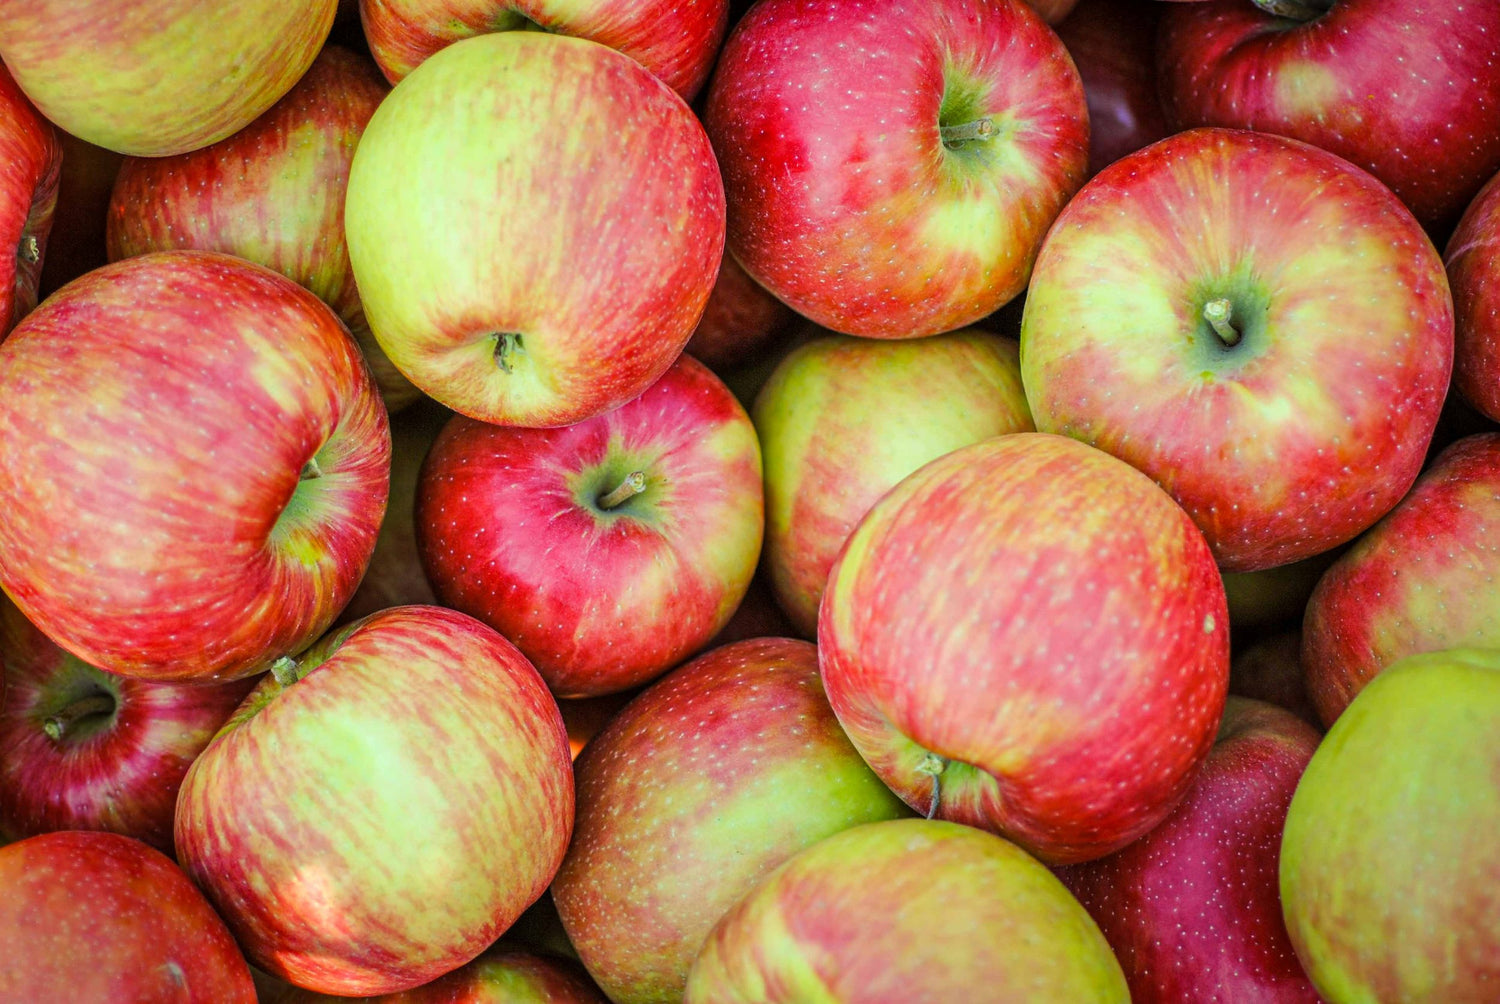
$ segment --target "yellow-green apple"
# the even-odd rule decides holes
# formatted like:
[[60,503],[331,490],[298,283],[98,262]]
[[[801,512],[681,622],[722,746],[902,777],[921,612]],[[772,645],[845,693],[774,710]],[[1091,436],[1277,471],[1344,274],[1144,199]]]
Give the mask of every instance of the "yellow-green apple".
[[1087,860],[1116,851],[1159,824],[1183,796],[1213,743],[1225,697],[1229,665],[1226,602],[1207,543],[1187,515],[1148,477],[1106,453],[1065,437],[1020,431],[952,450],[909,475],[877,501],[853,531],[830,574],[818,617],[818,655],[828,698],[854,745],[881,778],[918,812],[998,832],[1051,865]]
[[133,679],[105,673],[64,651],[29,623],[11,601],[0,595],[0,672],[6,680],[6,701],[0,704],[0,833],[16,838],[57,830],[109,830],[139,839],[170,855],[176,793],[188,768],[255,683],[252,677],[213,685]]
[[867,823],[828,837],[787,860],[730,909],[714,927],[690,971],[685,1004],[896,1004],[908,1001],[1048,1001],[1096,1004],[1126,1004],[1131,1001],[1122,970],[1095,922],[1054,875],[1013,843],[977,829],[937,820],[909,819]]
[[1444,258],[1454,302],[1455,328],[1454,388],[1485,417],[1500,421],[1500,174],[1494,175],[1468,205],[1444,248]]
[[394,84],[437,51],[461,39],[484,33],[510,31],[542,31],[593,40],[632,58],[690,102],[708,78],[728,25],[728,0],[536,0],[359,0],[360,15],[371,51],[386,77]]
[[577,826],[566,856],[551,893],[570,940],[591,975],[615,1004],[680,1001],[690,964],[715,921],[767,873],[796,851],[851,825],[906,815],[905,807],[866,766],[840,729],[819,683],[815,646],[793,638],[749,639],[714,649],[673,670],[636,697],[584,748],[577,761]]
[[684,349],[717,373],[751,363],[764,354],[793,326],[797,315],[751,278],[731,256],[725,256],[701,317]]
[[777,599],[800,634],[812,637],[829,570],[849,533],[877,499],[918,467],[952,450],[997,435],[1034,429],[1022,387],[1016,341],[973,328],[918,339],[888,340],[829,335],[809,341],[782,358],[754,402],[752,414],[763,452],[766,516],[765,565]]
[[43,260],[38,283],[38,295],[43,298],[75,278],[107,263],[106,220],[111,191],[124,156],[58,130],[58,137],[62,151],[62,164],[47,253]]
[[1163,1004],[1167,1002],[1254,1001],[1264,1004],[1321,1004],[1293,949],[1283,920],[1278,881],[1279,846],[1288,806],[1298,782],[1319,741],[1320,732],[1282,708],[1232,695],[1227,700],[1217,740],[1185,799],[1159,826],[1131,845],[1102,859],[1056,869],[1056,874],[1096,920],[1124,970],[1134,1004]]
[[294,987],[261,1004],[608,1004],[607,1000],[576,960],[538,952],[500,942],[494,945],[473,961],[447,974],[414,989],[370,997],[351,998],[323,994]]
[[650,680],[703,648],[734,614],[756,570],[764,528],[760,447],[750,418],[725,385],[702,364],[684,354],[641,395],[605,413],[554,429],[501,426],[457,415],[430,448],[419,478],[415,511],[417,545],[428,578],[441,604],[469,613],[495,628],[525,653],[557,696],[589,696],[627,689]]
[[1462,438],[1442,451],[1392,512],[1361,537],[1319,579],[1308,602],[1303,622],[1301,658],[1310,694],[1324,724],[1332,724],[1358,692],[1389,665],[1410,654],[1462,647],[1500,647],[1500,557],[1491,541],[1500,529],[1500,433],[1483,433]]
[[1248,571],[1298,561],[1344,543],[1375,522],[1408,490],[1421,467],[1450,380],[1454,315],[1439,252],[1411,214],[1377,179],[1335,155],[1297,140],[1240,130],[1197,129],[1178,133],[1116,162],[1094,177],[1065,208],[1042,246],[1026,299],[1020,336],[1023,382],[1038,430],[1070,435],[1118,456],[1153,477],[1194,517],[1224,571]]
[[311,293],[277,273],[229,255],[200,251],[166,251],[131,258],[91,271],[53,294],[0,344],[0,585],[31,622],[65,649],[96,667],[125,676],[206,681],[252,675],[321,635],[353,593],[372,552],[387,497],[390,442],[387,416],[356,344],[331,309]]
[[566,732],[555,701],[526,657],[496,632],[465,614],[432,605],[390,608],[327,634],[297,660],[281,659],[190,768],[179,793],[174,836],[180,862],[220,911],[251,963],[295,985],[341,996],[397,992],[429,982],[476,958],[546,889],[562,858],[573,819],[573,784]]
[[1371,172],[1398,195],[1424,225],[1439,233],[1450,227],[1481,186],[1500,169],[1500,5],[1452,0],[1311,0],[1299,4],[1264,0],[1216,0],[1203,3],[1175,3],[1164,11],[1158,46],[1161,94],[1172,129],[1219,125],[1289,136],[1327,149]]
[[0,256],[0,339],[37,304],[39,283],[56,204],[60,178],[62,150],[58,134],[50,122],[43,118],[21,91],[4,64],[0,62],[0,249],[5,249]]
[[1356,696],[1314,753],[1292,798],[1282,839],[1279,879],[1284,913],[1293,946],[1316,987],[1331,1004],[1372,1001],[1479,1002],[1494,1000],[1500,974],[1500,846],[1492,837],[1500,821],[1500,730],[1500,654],[1493,650],[1455,649],[1408,656],[1386,670]]
[[0,848],[0,945],[4,945],[4,964],[0,966],[0,1000],[17,1003],[67,1000],[71,1004],[113,1004],[125,1001],[182,1001],[191,1004],[255,1004],[256,996],[250,970],[221,918],[171,859],[143,842],[119,834],[95,831],[62,831],[37,835]]
[[1090,136],[1088,171],[1090,177],[1110,163],[1170,134],[1157,90],[1155,46],[1161,7],[1158,0],[1082,0],[1054,27],[1076,65],[1083,84],[1088,109]]
[[983,318],[1024,290],[1038,243],[1064,203],[1083,181],[1088,154],[1088,122],[1083,85],[1061,41],[1022,0],[765,0],[754,5],[729,33],[707,92],[704,120],[722,169],[728,202],[727,247],[748,273],[791,307],[826,328],[855,335],[901,339],[957,329]]
[[724,227],[723,183],[702,125],[681,98],[629,57],[586,39],[532,32],[501,32],[469,37],[438,52],[394,87],[366,127],[350,171],[345,223],[350,256],[371,329],[389,357],[419,388],[455,411],[485,422],[535,427],[568,425],[625,403],[649,387],[681,353],[704,309],[722,254]]
[[1309,694],[1307,676],[1302,667],[1301,656],[1302,635],[1299,627],[1261,635],[1235,651],[1230,662],[1229,694],[1265,702],[1286,709],[1321,732],[1324,726]]
[[225,4],[202,0],[0,0],[0,55],[23,90],[47,118],[74,136],[123,154],[167,156],[209,145],[243,128],[286,93],[311,64],[332,26],[338,0],[254,0]]
[[327,46],[287,95],[243,129],[208,147],[171,157],[127,157],[120,167],[108,205],[106,242],[109,260],[160,250],[199,249],[228,253],[272,268],[311,290],[332,307],[353,334],[370,363],[388,408],[398,410],[420,395],[384,356],[365,321],[344,238],[344,205],[350,163],[364,127],[389,89],[369,58],[336,46]]

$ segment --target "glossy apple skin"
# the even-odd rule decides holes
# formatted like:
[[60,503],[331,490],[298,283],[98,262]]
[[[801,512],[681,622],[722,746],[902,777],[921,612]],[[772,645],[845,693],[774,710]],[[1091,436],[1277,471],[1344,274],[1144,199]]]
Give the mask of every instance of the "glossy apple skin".
[[1156,32],[1161,10],[1158,0],[1081,0],[1066,17],[1054,25],[1080,73],[1088,106],[1090,151],[1087,171],[1089,178],[1114,161],[1170,134],[1157,88]]
[[1455,221],[1478,190],[1500,166],[1500,6],[1451,0],[1340,0],[1326,13],[1306,23],[1275,17],[1242,0],[1172,4],[1164,10],[1158,52],[1161,95],[1174,130],[1207,125],[1251,129],[1293,137],[1327,149],[1371,172],[1399,196],[1423,224],[1440,234]]
[[476,958],[544,891],[561,861],[573,819],[573,786],[567,737],[557,705],[526,658],[491,629],[464,614],[439,607],[409,606],[390,609],[330,633],[303,656],[298,671],[306,674],[287,686],[268,675],[190,769],[179,794],[174,835],[181,865],[216,905],[253,964],[297,986],[343,996],[396,992],[426,983]]
[[388,408],[395,411],[415,400],[419,393],[383,355],[365,320],[344,237],[344,203],[350,164],[364,127],[389,89],[369,58],[336,46],[324,47],[302,78],[282,99],[242,130],[210,146],[173,157],[126,157],[117,174],[107,209],[106,245],[110,261],[162,249],[199,249],[227,253],[262,264],[298,282],[329,304],[351,331],[371,365]]
[[761,354],[769,350],[795,323],[797,315],[751,278],[731,256],[725,256],[701,317],[684,349],[717,373],[752,362]]
[[1491,836],[1500,821],[1500,791],[1495,784],[1500,758],[1495,722],[1500,719],[1500,661],[1493,650],[1456,649],[1408,656],[1384,671],[1355,697],[1314,754],[1291,801],[1282,842],[1279,885],[1291,941],[1314,984],[1332,1004],[1357,1001],[1483,1002],[1492,1000],[1500,975],[1500,854]]
[[728,26],[728,0],[542,0],[359,0],[361,20],[373,55],[389,81],[397,82],[433,53],[458,40],[482,33],[511,30],[537,30],[589,39],[630,56],[686,100],[691,101],[708,78]]
[[1495,175],[1468,205],[1445,246],[1443,253],[1455,307],[1455,354],[1453,384],[1466,400],[1489,420],[1500,421],[1500,174]]
[[1303,623],[1302,660],[1311,696],[1324,723],[1331,724],[1370,680],[1404,655],[1460,647],[1495,646],[1500,615],[1500,590],[1494,585],[1500,562],[1493,540],[1500,529],[1500,433],[1481,433],[1462,438],[1442,451],[1391,513],[1363,536],[1322,575],[1310,597]]
[[[831,330],[868,337],[907,338],[957,329],[988,315],[1024,289],[1037,246],[1058,210],[1084,179],[1088,152],[1087,108],[1077,71],[1055,34],[1020,0],[767,0],[753,6],[728,35],[707,93],[704,120],[722,169],[728,200],[728,249],[751,276],[804,316]],[[948,148],[938,128],[983,120],[997,124],[994,136]]]
[[574,960],[499,943],[471,962],[431,982],[410,990],[370,997],[350,998],[321,994],[295,987],[262,1004],[432,1004],[608,1004],[607,1000],[579,964]]
[[909,1001],[1069,1001],[1125,1004],[1131,1000],[1120,968],[1094,921],[1053,874],[1015,845],[992,834],[945,821],[909,819],[864,824],[833,835],[790,858],[736,904],[718,921],[691,969],[685,1004],[799,1004],[814,1000],[831,1004],[902,1004]]
[[1123,967],[1134,1004],[1190,1004],[1216,999],[1317,1004],[1321,1001],[1295,955],[1283,921],[1278,882],[1279,847],[1287,806],[1321,735],[1307,723],[1273,705],[1232,696],[1227,699],[1218,737],[1186,798],[1157,828],[1122,850],[1099,860],[1057,869],[1058,876],[1095,919]]
[[92,831],[64,831],[34,836],[0,848],[0,943],[6,946],[5,965],[0,967],[0,999],[16,1002],[66,1000],[80,1004],[108,1004],[119,1001],[181,1001],[187,1004],[255,1004],[256,996],[249,968],[220,917],[170,858],[146,844],[118,834]]
[[[351,167],[345,222],[351,259],[372,331],[389,357],[419,388],[453,410],[485,422],[533,427],[568,425],[618,406],[648,388],[681,353],[701,315],[723,254],[724,194],[711,147],[695,115],[677,95],[630,58],[592,41],[537,32],[502,32],[468,38],[441,50],[395,87],[368,124]],[[411,253],[419,234],[421,254]]]
[[[118,675],[167,680],[223,680],[256,674],[272,659],[307,646],[329,625],[353,592],[372,551],[387,498],[390,442],[387,417],[357,346],[329,307],[294,282],[259,266],[217,252],[173,251],[136,257],[95,270],[49,297],[0,347],[0,552],[0,583],[32,623],[83,661]],[[321,477],[300,478],[312,458],[321,466]]]
[[[88,665],[55,645],[24,618],[14,604],[0,595],[0,671],[6,679],[6,700],[0,703],[0,832],[15,838],[58,830],[107,830],[134,837],[170,855],[174,807],[178,788],[189,766],[254,685],[252,677],[215,685],[147,681],[114,676]],[[89,706],[77,702],[107,697],[112,707],[70,720],[69,710]],[[55,738],[50,734],[48,722],[61,716],[66,721]]]
[[576,763],[578,816],[574,837],[551,892],[570,940],[593,978],[615,1003],[680,1000],[690,963],[717,918],[782,860],[811,843],[859,823],[902,816],[908,811],[866,766],[843,733],[822,691],[813,644],[791,638],[750,639],[711,650],[671,672],[637,696],[584,748]]
[[[1454,346],[1451,298],[1440,256],[1409,211],[1374,178],[1333,155],[1295,140],[1238,130],[1204,129],[1178,133],[1116,163],[1091,180],[1061,214],[1040,253],[1027,295],[1020,336],[1023,380],[1038,430],[1070,435],[1113,454],[1151,475],[1194,517],[1224,571],[1252,571],[1301,560],[1351,540],[1396,504],[1419,472],[1447,390]],[[1231,303],[1242,330],[1237,344],[1228,347],[1203,318],[1204,305],[1220,297]]]
[[919,812],[997,832],[1051,865],[1102,857],[1140,837],[1161,821],[1181,799],[1212,744],[1223,706],[1229,669],[1227,612],[1222,585],[1202,534],[1159,487],[1120,460],[1071,439],[1037,433],[1013,433],[954,450],[909,475],[873,506],[853,532],[829,577],[818,620],[819,665],[831,704],[854,744],[879,776]]
[[0,55],[24,91],[48,119],[75,136],[120,153],[147,156],[167,156],[209,145],[243,128],[290,89],[310,65],[332,27],[338,0],[251,0],[226,6],[188,0],[6,0],[0,3]]
[[989,437],[1034,429],[1021,383],[1017,342],[976,328],[917,339],[893,341],[830,335],[803,344],[784,357],[756,398],[751,415],[761,440],[765,470],[766,532],[764,560],[776,597],[800,634],[812,638],[827,577],[842,545],[864,514],[886,491],[923,464],[957,448]]
[[57,131],[34,107],[22,92],[4,64],[0,62],[0,342],[14,325],[37,304],[39,281],[56,204],[61,168],[62,149]]

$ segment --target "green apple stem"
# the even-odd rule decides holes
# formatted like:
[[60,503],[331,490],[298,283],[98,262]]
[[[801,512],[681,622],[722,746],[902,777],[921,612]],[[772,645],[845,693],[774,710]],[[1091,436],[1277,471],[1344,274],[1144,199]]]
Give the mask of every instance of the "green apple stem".
[[285,688],[299,681],[302,675],[301,668],[295,659],[289,656],[281,656],[272,663],[269,671],[278,684]]
[[625,477],[617,487],[608,493],[598,498],[597,504],[601,509],[608,510],[615,508],[630,498],[644,491],[646,487],[646,474],[641,471],[634,471]]
[[1331,0],[1251,0],[1255,5],[1266,13],[1276,17],[1303,22],[1311,21],[1328,12],[1332,5]]
[[93,693],[72,702],[54,714],[47,717],[42,724],[44,733],[54,741],[61,741],[75,723],[88,717],[110,713],[116,708],[115,698],[105,693]]
[[967,142],[988,139],[995,134],[994,124],[990,118],[986,117],[971,121],[953,125],[941,125],[939,129],[941,140],[944,146],[950,149],[956,148]]
[[307,480],[319,478],[323,476],[323,472],[317,460],[316,456],[309,458],[304,465],[300,474],[299,480]]
[[36,264],[41,256],[39,243],[35,235],[27,234],[21,238],[18,250],[19,259],[28,264]]
[[1226,347],[1233,347],[1240,341],[1241,333],[1232,325],[1232,303],[1227,299],[1221,298],[1208,301],[1204,306],[1202,312],[1203,316]]
[[514,370],[516,356],[524,350],[523,338],[519,333],[511,332],[497,334],[494,355],[496,363],[503,372],[509,374]]
[[928,809],[926,813],[926,818],[931,819],[935,818],[938,810],[941,796],[940,779],[949,761],[936,753],[928,752],[916,769],[919,774],[925,774],[932,777],[932,793]]

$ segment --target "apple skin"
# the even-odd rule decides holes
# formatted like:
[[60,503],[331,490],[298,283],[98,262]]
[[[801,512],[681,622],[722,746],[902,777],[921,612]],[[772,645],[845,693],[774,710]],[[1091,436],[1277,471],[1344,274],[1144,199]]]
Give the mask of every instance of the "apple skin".
[[1455,306],[1455,352],[1453,386],[1476,409],[1491,421],[1500,421],[1500,173],[1490,179],[1466,208],[1444,248],[1444,259]]
[[0,999],[19,1002],[67,1000],[76,1004],[110,1004],[121,1001],[181,1001],[190,1004],[256,1004],[251,972],[225,925],[199,891],[170,859],[154,848],[124,835],[94,831],[62,831],[33,836],[0,848],[0,943],[6,946],[5,965],[0,967]]
[[57,199],[61,169],[62,147],[55,127],[42,117],[20,89],[4,64],[0,63],[0,249],[9,249],[0,259],[0,340],[37,304],[39,283]]
[[16,838],[58,830],[107,830],[134,837],[171,856],[173,815],[177,791],[188,767],[255,684],[253,677],[214,685],[146,681],[114,676],[88,665],[61,649],[26,620],[12,602],[0,595],[0,672],[6,680],[6,700],[0,703],[0,832]]
[[1500,432],[1466,436],[1443,450],[1392,512],[1365,534],[1321,576],[1310,597],[1302,624],[1302,661],[1310,694],[1324,725],[1331,725],[1364,686],[1391,664],[1406,655],[1452,648],[1496,646],[1500,599],[1495,580],[1500,571],[1500,555],[1492,542],[1500,527]]
[[1425,226],[1440,234],[1450,227],[1481,186],[1500,169],[1500,6],[1452,0],[1342,0],[1308,22],[1272,16],[1246,0],[1218,0],[1200,3],[1177,3],[1164,8],[1158,45],[1159,89],[1173,130],[1204,126],[1251,129],[1297,138],[1330,151],[1370,171],[1394,192]]
[[684,1004],[902,1004],[909,1001],[1057,1001],[1128,1004],[1130,998],[1121,968],[1093,920],[1055,876],[1014,844],[976,829],[938,820],[908,819],[863,824],[831,836],[791,857],[729,910],[715,926],[691,969]]
[[953,450],[909,475],[874,505],[851,535],[829,577],[818,620],[819,665],[830,702],[851,740],[878,775],[917,811],[1000,833],[1048,864],[1074,863],[1110,854],[1153,829],[1182,798],[1214,740],[1226,693],[1229,666],[1227,610],[1222,585],[1202,535],[1179,507],[1143,474],[1103,452],[1063,437],[1022,431]]
[[872,774],[845,737],[821,689],[814,645],[797,639],[769,638],[741,641],[712,650],[674,670],[635,697],[583,750],[576,763],[578,822],[568,851],[551,893],[570,940],[590,974],[615,1004],[680,1001],[690,963],[715,921],[770,870],[797,850],[851,825],[908,814],[904,805]]
[[708,78],[728,26],[728,0],[526,0],[359,0],[361,20],[374,58],[390,83],[398,82],[434,52],[461,39],[482,33],[518,30],[537,30],[589,39],[631,57],[687,101],[691,102]]
[[[1224,572],[1251,571],[1302,560],[1346,542],[1382,517],[1412,486],[1436,426],[1452,368],[1452,303],[1440,256],[1409,211],[1372,176],[1328,152],[1295,140],[1238,130],[1198,129],[1176,134],[1116,162],[1091,180],[1059,216],[1038,257],[1026,300],[1020,336],[1023,380],[1038,430],[1073,436],[1115,455],[1152,476],[1198,522]],[[1239,328],[1234,345],[1216,333],[1202,312],[1214,302],[1229,303]]]
[[291,88],[312,62],[331,29],[338,0],[249,0],[229,5],[183,0],[3,0],[0,4],[0,55],[21,87],[47,119],[77,137],[125,155],[167,156],[209,145],[245,127]]
[[255,675],[272,660],[309,644],[329,625],[356,588],[374,545],[387,497],[390,442],[387,416],[357,346],[329,307],[287,278],[237,258],[208,251],[171,251],[139,256],[92,271],[52,295],[0,344],[0,549],[0,583],[31,622],[82,661],[122,676],[206,682]]
[[1281,848],[1280,883],[1284,913],[1292,943],[1315,986],[1333,1004],[1358,1001],[1424,1001],[1463,1004],[1493,1001],[1500,979],[1500,854],[1492,836],[1500,821],[1500,751],[1495,724],[1500,718],[1500,658],[1494,650],[1457,649],[1407,656],[1365,686],[1331,728],[1306,768],[1289,807]]
[[1263,635],[1236,650],[1232,657],[1229,684],[1229,694],[1272,704],[1290,712],[1322,733],[1324,726],[1308,692],[1307,674],[1303,670],[1301,659],[1302,634],[1299,627]]
[[1321,733],[1285,710],[1266,703],[1229,696],[1216,741],[1186,798],[1157,828],[1124,849],[1099,860],[1057,869],[1057,875],[1096,920],[1125,972],[1134,1004],[1187,1004],[1215,1000],[1317,1004],[1321,1001],[1295,955],[1283,920],[1278,883],[1280,837],[1294,789],[1319,742]]
[[761,440],[765,472],[766,532],[764,560],[775,595],[799,634],[812,638],[828,573],[850,532],[874,503],[906,475],[949,451],[996,435],[1034,430],[1021,382],[1017,342],[976,328],[918,339],[890,341],[831,334],[803,344],[782,359],[753,403],[752,417]]
[[1159,0],[1082,0],[1054,27],[1080,73],[1087,101],[1090,135],[1089,178],[1116,160],[1170,134],[1156,86],[1156,31],[1160,16]]
[[328,302],[352,333],[370,363],[388,409],[395,411],[413,402],[420,394],[383,355],[365,321],[344,238],[344,203],[350,163],[364,127],[389,89],[369,58],[336,46],[327,46],[287,95],[245,128],[210,146],[173,157],[126,157],[118,172],[107,210],[106,246],[110,261],[153,251],[199,249],[236,255],[284,274]]
[[[697,117],[677,95],[627,56],[585,39],[531,32],[502,32],[471,37],[442,49],[394,87],[366,127],[351,168],[345,222],[350,255],[372,331],[388,356],[420,389],[459,413],[490,423],[533,427],[569,425],[622,404],[648,388],[681,353],[703,311],[723,254],[724,193],[712,150]],[[420,255],[412,253],[415,235],[422,235]]]
[[343,996],[397,992],[426,983],[476,958],[546,889],[562,858],[573,820],[573,783],[567,737],[556,703],[523,655],[491,629],[457,611],[429,605],[391,608],[330,633],[305,653],[288,684],[269,674],[190,768],[179,793],[174,836],[182,866],[220,911],[250,961],[267,972],[306,989]]
[[[869,337],[907,338],[957,329],[983,318],[1024,290],[1037,246],[1058,211],[1083,181],[1088,154],[1088,113],[1079,75],[1057,36],[1020,0],[766,0],[753,6],[729,33],[707,92],[704,121],[720,163],[728,199],[727,247],[749,274],[795,310],[830,330]],[[994,125],[994,135],[946,145],[939,128],[982,122]]]
[[717,373],[750,363],[769,350],[795,323],[797,315],[751,278],[731,256],[725,256],[701,317],[684,349]]
[[[507,428],[456,415],[429,450],[419,480],[415,514],[419,554],[439,602],[479,618],[517,644],[559,697],[591,696],[638,686],[698,651],[728,622],[748,588],[760,554],[764,521],[760,448],[750,418],[723,383],[698,361],[684,355],[642,395],[604,414],[557,429]],[[634,472],[645,476],[641,492],[608,509],[601,501]]]
[[576,961],[498,942],[471,962],[431,982],[410,990],[373,997],[348,998],[322,994],[294,987],[263,1004],[434,1004],[610,1004]]

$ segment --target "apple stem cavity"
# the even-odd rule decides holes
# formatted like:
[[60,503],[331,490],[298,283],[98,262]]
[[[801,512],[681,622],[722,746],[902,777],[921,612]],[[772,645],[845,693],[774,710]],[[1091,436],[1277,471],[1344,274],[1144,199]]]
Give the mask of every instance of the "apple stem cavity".
[[1328,12],[1332,6],[1332,0],[1251,0],[1259,9],[1275,17],[1301,22],[1311,21]]
[[646,474],[641,471],[634,471],[625,477],[616,488],[597,499],[597,504],[601,509],[608,510],[615,508],[627,500],[644,491],[646,487]]
[[995,134],[995,128],[992,119],[985,117],[971,121],[953,125],[940,125],[939,130],[942,143],[947,149],[955,149],[968,142],[987,140]]
[[21,238],[18,250],[19,259],[27,264],[36,264],[40,259],[41,255],[39,242],[34,235],[28,234]]
[[935,753],[928,752],[916,769],[918,773],[932,776],[932,793],[928,809],[926,813],[926,818],[931,819],[935,818],[939,807],[941,791],[940,786],[940,779],[948,763],[947,759]]
[[1242,333],[1231,324],[1233,311],[1232,304],[1228,299],[1220,298],[1205,302],[1202,311],[1202,315],[1226,347],[1234,347],[1240,340]]
[[113,712],[116,706],[115,698],[105,693],[93,693],[72,702],[56,713],[47,717],[43,722],[42,727],[46,735],[54,741],[61,741],[68,733],[71,727],[80,720]]
[[494,356],[496,363],[503,373],[513,373],[516,355],[524,350],[523,338],[519,333],[511,332],[496,334],[496,345],[494,351]]

